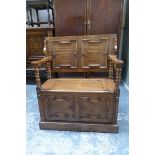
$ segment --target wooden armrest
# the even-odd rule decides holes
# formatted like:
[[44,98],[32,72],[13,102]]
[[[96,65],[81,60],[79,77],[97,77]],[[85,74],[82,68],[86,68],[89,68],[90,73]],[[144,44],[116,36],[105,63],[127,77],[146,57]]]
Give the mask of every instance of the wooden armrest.
[[32,61],[31,64],[35,65],[39,65],[38,66],[42,64],[48,62],[46,61],[51,61],[52,60],[52,56],[47,56],[49,57],[44,57],[43,59],[36,61]]
[[47,62],[48,77],[49,78],[51,78],[51,73],[50,62],[48,62],[52,60],[52,56],[46,56],[48,57],[44,57],[43,59],[36,61],[32,61],[31,64],[35,65],[34,69],[35,73],[35,76],[37,88],[41,88],[41,82],[39,72],[39,66],[42,64]]
[[[115,88],[118,92],[119,90],[119,85],[121,80],[121,76],[122,66],[124,62],[122,60],[118,59],[116,55],[108,55],[108,59],[110,60],[109,67],[109,78],[111,79],[115,79],[116,88]],[[115,78],[113,72],[115,70],[116,71]]]
[[109,55],[109,58],[113,63],[118,64],[123,64],[124,62],[116,57],[116,55]]

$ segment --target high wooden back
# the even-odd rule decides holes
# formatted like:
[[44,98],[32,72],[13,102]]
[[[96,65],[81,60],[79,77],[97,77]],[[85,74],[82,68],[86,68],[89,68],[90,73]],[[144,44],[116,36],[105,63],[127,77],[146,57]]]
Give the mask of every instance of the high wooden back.
[[117,54],[117,35],[115,34],[107,34],[103,35],[91,35],[75,36],[55,37],[46,37],[45,39],[45,43],[46,55],[52,55],[53,59],[51,66],[52,66],[52,71],[57,72],[99,72],[108,71],[108,63],[107,58],[108,54]]

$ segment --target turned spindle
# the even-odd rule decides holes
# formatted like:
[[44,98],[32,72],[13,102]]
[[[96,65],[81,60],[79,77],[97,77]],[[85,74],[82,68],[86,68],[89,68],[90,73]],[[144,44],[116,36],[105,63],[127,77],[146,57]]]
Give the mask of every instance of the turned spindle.
[[35,73],[36,84],[38,88],[41,88],[41,83],[40,79],[39,70],[38,66],[35,66],[35,71],[34,69]]
[[109,66],[109,79],[113,79],[113,65],[112,61],[110,61]]
[[118,88],[121,80],[121,77],[122,65],[117,65],[116,68],[116,77],[115,81],[116,85],[116,88]]
[[51,62],[46,62],[47,75],[47,78],[50,79],[51,79]]

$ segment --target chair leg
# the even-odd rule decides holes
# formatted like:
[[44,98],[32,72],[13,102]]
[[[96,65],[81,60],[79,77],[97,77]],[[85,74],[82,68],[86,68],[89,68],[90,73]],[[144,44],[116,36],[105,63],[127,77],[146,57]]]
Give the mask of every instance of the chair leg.
[[41,101],[42,103],[40,93],[40,88],[36,87],[38,88],[36,88],[38,101],[40,114],[41,121],[45,121],[45,120],[43,109],[42,105]]
[[115,115],[113,121],[114,124],[117,124],[118,110],[119,103],[120,89],[118,88],[115,92],[115,102],[114,100],[115,104]]
[[30,8],[30,11],[31,23],[32,28],[34,25],[32,15],[32,10]]
[[36,13],[37,17],[38,27],[40,27],[39,18],[38,9],[36,9]]
[[27,9],[27,23],[30,28],[31,20],[30,22],[29,11],[31,11]]
[[50,16],[49,10],[49,6],[47,6],[48,19],[48,25],[50,26],[51,25]]

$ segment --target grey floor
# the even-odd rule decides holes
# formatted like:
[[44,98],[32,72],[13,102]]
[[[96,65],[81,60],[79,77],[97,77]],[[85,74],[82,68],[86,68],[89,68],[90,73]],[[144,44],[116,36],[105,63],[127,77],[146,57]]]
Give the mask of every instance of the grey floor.
[[27,133],[26,137],[27,143],[27,155],[128,155],[129,151],[128,146],[129,148],[129,134],[128,136],[129,131],[128,129],[129,125],[128,108],[129,110],[128,103],[128,92],[126,88],[122,85],[120,87],[120,99],[118,119],[119,129],[119,133],[116,134],[106,133],[80,132],[62,131],[40,130],[38,125],[39,123],[39,114],[37,101],[36,90],[35,91],[36,86],[32,84],[28,84],[26,87],[26,92],[27,98],[26,102],[27,120],[26,122],[27,126]]

